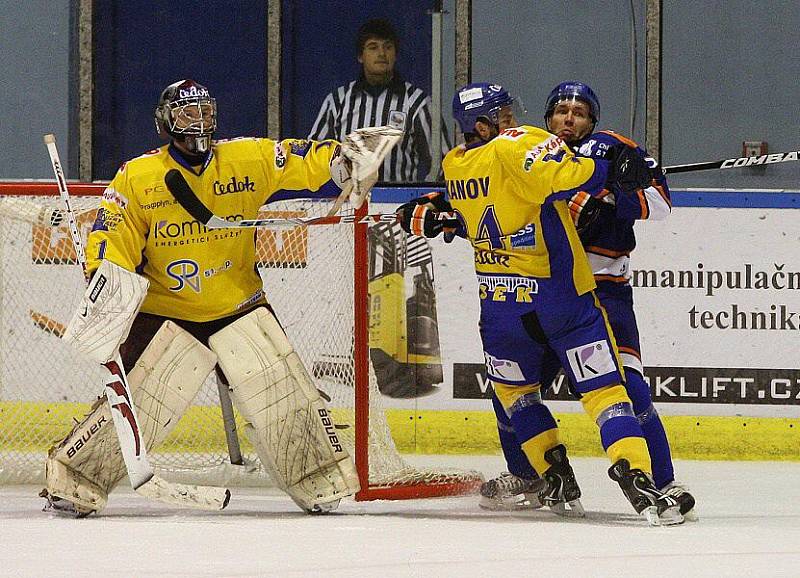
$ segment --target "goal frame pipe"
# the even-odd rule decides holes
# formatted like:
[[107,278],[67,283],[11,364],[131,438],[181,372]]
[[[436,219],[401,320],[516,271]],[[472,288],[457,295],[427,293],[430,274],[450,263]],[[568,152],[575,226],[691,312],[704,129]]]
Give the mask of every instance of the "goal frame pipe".
[[[369,320],[370,308],[369,304],[368,237],[368,223],[354,224],[354,368],[355,390],[355,462],[361,489],[355,496],[356,501],[413,499],[459,495],[477,492],[482,480],[471,478],[460,479],[456,476],[442,476],[443,480],[433,483],[429,480],[378,486],[370,485],[369,477],[370,381]],[[368,202],[354,212],[360,217],[368,214]]]

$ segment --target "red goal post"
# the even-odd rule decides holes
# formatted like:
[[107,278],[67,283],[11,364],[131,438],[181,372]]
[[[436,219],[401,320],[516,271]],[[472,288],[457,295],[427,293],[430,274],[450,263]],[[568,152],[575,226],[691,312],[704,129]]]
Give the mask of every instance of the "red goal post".
[[[328,393],[340,436],[349,445],[356,464],[362,489],[356,496],[358,500],[423,498],[476,492],[483,478],[477,472],[443,468],[420,469],[410,466],[397,452],[370,361],[369,340],[368,224],[296,227],[282,231],[258,229],[256,242],[259,265],[267,295],[319,388]],[[0,356],[0,483],[41,481],[44,453],[52,442],[66,435],[73,417],[80,418],[89,403],[102,391],[102,384],[87,378],[95,368],[86,368],[58,338],[82,290],[82,279],[69,243],[65,225],[51,227],[48,214],[61,206],[55,183],[31,181],[0,182],[0,256],[5,274],[0,274],[0,333],[4,346]],[[267,479],[246,439],[241,441],[248,465],[246,475],[228,463],[215,383],[207,383],[172,435],[152,453],[154,466],[169,475],[180,475],[184,481],[261,484]],[[88,235],[105,183],[68,183],[82,235]],[[318,216],[326,212],[330,204],[316,201],[289,201],[265,206],[260,217]],[[49,360],[44,364],[31,363],[31,358]],[[298,295],[309,294],[304,303],[298,303]],[[369,212],[366,203],[356,215]]]

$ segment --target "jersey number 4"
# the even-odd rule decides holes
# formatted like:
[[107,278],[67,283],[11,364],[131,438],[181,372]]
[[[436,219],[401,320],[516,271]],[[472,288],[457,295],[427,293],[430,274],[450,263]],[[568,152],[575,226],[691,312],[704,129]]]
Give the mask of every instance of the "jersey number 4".
[[502,237],[504,236],[497,218],[493,204],[486,207],[478,224],[477,233],[477,240],[490,243],[491,249],[501,249],[504,245]]

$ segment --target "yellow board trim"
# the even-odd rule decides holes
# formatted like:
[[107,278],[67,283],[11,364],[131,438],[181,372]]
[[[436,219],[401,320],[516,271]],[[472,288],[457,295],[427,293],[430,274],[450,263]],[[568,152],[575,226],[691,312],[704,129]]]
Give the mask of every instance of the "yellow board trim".
[[[673,456],[678,459],[800,461],[800,418],[662,416],[672,447]],[[434,454],[499,454],[500,450],[496,427],[496,417],[492,411],[455,411],[435,410],[417,411],[392,409],[385,411],[398,449],[401,453]],[[0,436],[3,451],[46,451],[51,444],[63,439],[69,429],[72,417],[82,416],[89,411],[90,404],[59,403],[0,402]],[[192,407],[189,412],[189,419],[182,419],[169,439],[170,451],[185,452],[227,451],[223,428],[204,429],[202,435],[191,422],[210,420],[221,425],[219,407]],[[561,438],[572,456],[604,456],[595,424],[583,413],[554,414],[560,427]],[[240,441],[245,451],[251,451],[248,441],[243,435]],[[25,416],[24,426],[20,421],[20,416]]]
[[[800,461],[800,418],[782,418],[662,416],[672,447],[673,458],[682,459],[717,460],[763,460]],[[407,410],[388,410],[387,415],[398,449],[404,453],[435,454],[498,454],[500,450],[496,427],[496,417],[492,411],[455,411],[433,410],[414,412]],[[585,413],[554,414],[561,429],[561,438],[572,456],[591,456],[600,457],[604,455],[595,424]]]

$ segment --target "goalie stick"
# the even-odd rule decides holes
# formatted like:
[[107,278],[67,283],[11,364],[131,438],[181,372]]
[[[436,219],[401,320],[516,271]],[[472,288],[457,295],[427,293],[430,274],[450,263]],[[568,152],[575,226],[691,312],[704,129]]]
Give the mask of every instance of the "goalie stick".
[[382,222],[389,223],[399,222],[399,217],[396,213],[374,214],[361,216],[349,215],[337,215],[309,218],[270,218],[230,221],[213,214],[199,199],[178,169],[170,169],[165,176],[165,182],[167,187],[182,207],[195,219],[210,229],[227,228],[283,228],[297,226],[376,223]]
[[[183,484],[168,482],[154,472],[148,459],[130,388],[118,353],[115,358],[104,365],[109,372],[105,388],[124,462],[132,488],[141,495],[170,504],[208,510],[222,510],[228,505],[231,495],[227,488]],[[60,195],[64,205],[71,238],[81,267],[86,271],[86,256],[72,208],[64,174],[53,134],[46,134],[43,139],[47,147]]]

